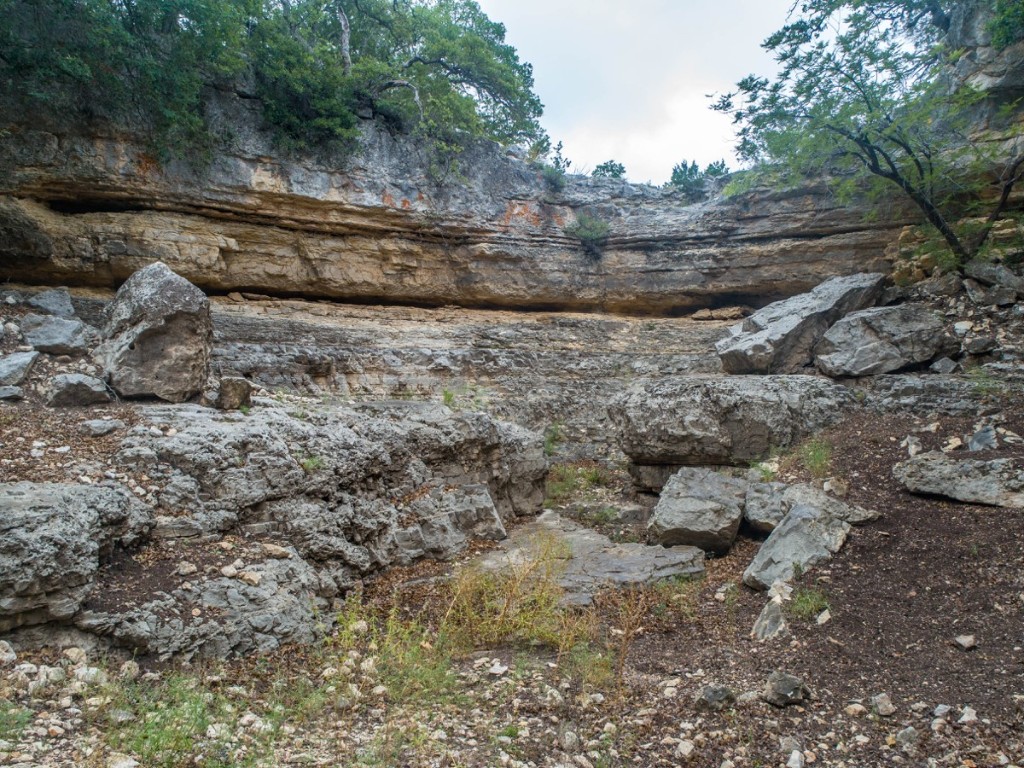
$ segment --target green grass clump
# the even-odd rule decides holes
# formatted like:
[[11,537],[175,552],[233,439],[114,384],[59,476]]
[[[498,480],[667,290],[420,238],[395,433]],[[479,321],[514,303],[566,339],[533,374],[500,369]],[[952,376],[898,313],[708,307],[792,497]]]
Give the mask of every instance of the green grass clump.
[[[194,765],[202,754],[202,765],[212,768],[226,768],[242,764],[230,754],[228,738],[234,730],[235,716],[228,701],[210,692],[195,678],[177,674],[157,684],[128,684],[123,687],[116,709],[130,713],[133,719],[112,726],[107,737],[113,749],[131,753],[149,768],[183,768]],[[226,725],[224,738],[207,738],[207,729],[216,722]]]
[[0,740],[11,742],[17,742],[24,730],[34,717],[32,711],[17,706],[7,701],[0,701]]
[[825,593],[818,589],[807,587],[797,587],[792,594],[791,599],[786,605],[787,611],[793,617],[806,621],[812,621],[824,611],[830,607]]
[[831,469],[832,447],[829,443],[819,439],[815,439],[805,443],[801,448],[799,453],[802,464],[811,474],[815,478],[821,479],[827,477]]

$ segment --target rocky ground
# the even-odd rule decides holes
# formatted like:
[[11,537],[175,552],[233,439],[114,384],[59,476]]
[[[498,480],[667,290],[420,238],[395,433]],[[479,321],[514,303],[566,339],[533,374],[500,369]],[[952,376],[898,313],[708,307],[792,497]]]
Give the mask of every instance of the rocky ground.
[[[883,512],[882,519],[855,529],[834,559],[799,578],[783,607],[789,631],[763,643],[750,634],[767,598],[740,583],[759,542],[747,532],[725,556],[707,560],[704,577],[598,594],[589,608],[558,608],[559,542],[540,538],[518,566],[542,577],[531,587],[529,579],[488,580],[477,566],[484,544],[449,562],[425,561],[366,580],[364,589],[339,607],[338,626],[323,642],[226,663],[168,664],[141,657],[134,662],[89,649],[0,654],[0,764],[29,766],[344,765],[413,766],[743,766],[1010,765],[1024,762],[1024,535],[1014,521],[1020,510],[957,503],[912,495],[894,480],[890,470],[914,448],[964,455],[966,438],[992,425],[997,445],[971,457],[1021,459],[1024,419],[1012,387],[990,377],[973,381],[971,415],[919,416],[861,410],[760,469],[775,479],[848,486],[846,501]],[[0,409],[0,480],[77,480],[67,474],[87,462],[100,480],[110,473],[145,500],[148,478],[125,473],[114,463],[115,438],[83,438],[79,422],[103,418],[136,424],[137,409],[120,403],[57,412],[29,388],[25,399]],[[547,506],[620,542],[641,541],[653,497],[636,493],[622,464],[577,460],[567,453],[549,476]],[[108,563],[105,573],[133,581],[181,558],[170,543],[148,547],[145,557]],[[194,565],[224,568],[258,543],[229,535]],[[803,681],[775,680],[792,697],[765,696],[770,676],[781,671]],[[89,363],[55,359],[39,363],[66,367]]]

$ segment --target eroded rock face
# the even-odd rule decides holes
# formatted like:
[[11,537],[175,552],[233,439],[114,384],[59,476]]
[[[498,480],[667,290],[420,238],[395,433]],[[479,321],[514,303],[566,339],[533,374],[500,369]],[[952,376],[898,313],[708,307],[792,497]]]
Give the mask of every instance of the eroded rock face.
[[213,333],[208,299],[199,289],[174,273],[164,263],[156,262],[134,273],[121,287],[107,310],[107,321],[103,331],[104,341],[94,353],[112,387],[124,397],[155,396],[171,402],[183,402],[198,393],[205,383],[209,367]]
[[849,391],[824,379],[808,376],[724,377],[695,376],[656,381],[632,389],[615,398],[608,410],[618,431],[621,449],[636,465],[703,465],[744,464],[763,457],[773,448],[786,448],[806,436],[838,421],[846,410],[854,406],[854,400]]
[[[135,652],[160,657],[224,656],[271,650],[284,642],[310,642],[331,623],[332,603],[367,573],[424,557],[448,558],[463,550],[470,539],[502,540],[508,519],[540,511],[547,466],[540,435],[477,413],[455,413],[442,406],[410,402],[378,403],[362,408],[335,407],[312,401],[289,408],[269,399],[257,399],[248,415],[192,405],[164,405],[139,408],[140,423],[124,436],[114,463],[131,473],[145,474],[152,486],[143,503],[121,487],[20,484],[0,488],[0,632],[58,620]],[[119,550],[135,544],[140,551]]]
[[830,328],[814,349],[815,363],[822,372],[832,377],[856,377],[888,373],[922,364],[959,351],[959,343],[947,329],[945,321],[937,312],[915,305],[901,305],[886,307],[875,307],[852,313],[841,319]]
[[732,335],[716,344],[724,370],[732,374],[796,373],[811,363],[811,351],[832,324],[848,313],[874,304],[882,293],[884,276],[876,272],[832,278],[814,287],[811,291],[771,304],[756,312],[731,329]]
[[58,484],[23,483],[0,483],[0,607],[0,631],[8,631],[16,627],[71,618],[92,589],[94,576],[99,568],[101,557],[109,555],[115,546],[129,546],[141,540],[153,524],[152,512],[126,492],[115,488]]
[[[157,169],[143,142],[126,144],[123,136],[74,136],[65,126],[47,133],[34,126],[11,132],[0,149],[0,254],[11,276],[26,281],[112,286],[156,259],[208,292],[246,290],[275,295],[301,295],[383,303],[600,310],[664,315],[726,303],[760,304],[806,290],[832,275],[887,268],[886,246],[919,217],[909,209],[894,212],[891,220],[866,223],[861,212],[837,204],[822,187],[780,191],[760,190],[699,205],[688,205],[679,193],[620,181],[570,177],[564,191],[552,196],[538,170],[484,142],[461,155],[462,180],[429,178],[421,149],[406,137],[397,139],[367,124],[358,153],[346,161],[278,160],[270,138],[258,133],[259,111],[245,100],[230,100],[221,106],[236,135],[236,144],[200,173],[180,164]],[[596,261],[565,229],[582,210],[609,223],[610,237]]]

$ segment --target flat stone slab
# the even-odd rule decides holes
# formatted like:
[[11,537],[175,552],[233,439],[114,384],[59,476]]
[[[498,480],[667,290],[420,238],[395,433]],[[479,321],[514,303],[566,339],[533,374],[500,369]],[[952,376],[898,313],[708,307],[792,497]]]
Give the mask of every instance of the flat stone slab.
[[1005,507],[1024,507],[1024,472],[1008,459],[983,460],[957,459],[938,451],[932,451],[898,463],[893,469],[893,477],[912,493],[945,497],[964,502]]
[[592,530],[584,528],[552,511],[548,510],[533,520],[512,530],[500,548],[484,555],[479,564],[485,569],[500,571],[534,556],[543,537],[555,537],[553,550],[558,558],[564,560],[564,568],[558,581],[566,591],[564,602],[574,605],[588,605],[600,588],[647,584],[675,576],[701,574],[704,570],[704,552],[693,546],[662,547],[634,543],[616,544],[606,537]]

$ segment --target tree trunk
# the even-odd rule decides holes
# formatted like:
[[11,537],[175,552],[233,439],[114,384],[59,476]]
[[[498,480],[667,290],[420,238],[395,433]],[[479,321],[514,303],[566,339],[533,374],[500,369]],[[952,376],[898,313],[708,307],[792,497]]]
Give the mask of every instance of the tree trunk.
[[350,49],[350,35],[351,33],[349,20],[347,15],[342,7],[338,4],[337,9],[337,14],[342,27],[340,40],[343,65],[343,73],[345,77],[350,76],[352,65]]

